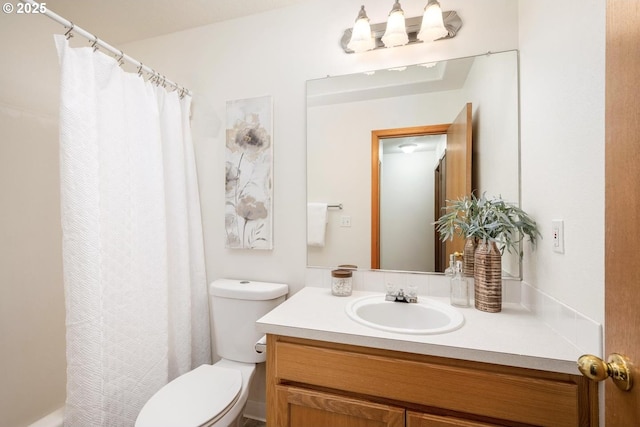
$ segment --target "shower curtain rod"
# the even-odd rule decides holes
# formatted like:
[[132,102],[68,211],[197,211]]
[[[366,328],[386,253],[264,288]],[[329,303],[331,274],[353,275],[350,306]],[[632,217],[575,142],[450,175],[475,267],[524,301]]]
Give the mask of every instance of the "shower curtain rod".
[[145,65],[141,62],[125,54],[120,50],[101,40],[96,36],[81,28],[47,8],[42,6],[37,2],[33,0],[20,0],[22,3],[29,4],[37,8],[43,14],[69,29],[65,34],[69,38],[75,33],[80,35],[92,42],[92,46],[94,50],[100,47],[110,52],[121,65],[123,60],[138,67],[138,73],[142,74],[143,71],[152,76],[150,80],[159,85],[168,85],[173,87],[179,92],[181,97],[185,95],[191,95],[190,90],[168,79],[151,68]]

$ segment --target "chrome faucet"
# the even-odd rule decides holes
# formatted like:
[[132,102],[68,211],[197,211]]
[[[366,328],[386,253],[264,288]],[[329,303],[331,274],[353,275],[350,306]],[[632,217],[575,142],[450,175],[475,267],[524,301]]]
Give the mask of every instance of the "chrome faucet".
[[416,295],[413,293],[406,294],[402,288],[396,292],[393,287],[389,287],[386,294],[385,299],[387,301],[397,302],[412,303],[417,303],[418,300]]

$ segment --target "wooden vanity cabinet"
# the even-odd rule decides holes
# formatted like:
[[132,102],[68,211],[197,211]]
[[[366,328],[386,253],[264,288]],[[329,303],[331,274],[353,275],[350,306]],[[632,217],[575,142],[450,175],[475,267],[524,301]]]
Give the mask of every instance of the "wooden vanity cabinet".
[[276,386],[277,411],[279,419],[276,425],[290,426],[339,427],[405,427],[405,408],[381,404],[363,400],[290,386]]
[[452,359],[273,335],[267,335],[267,427],[429,427],[546,426],[561,427],[598,425],[597,402],[597,386],[581,376]]

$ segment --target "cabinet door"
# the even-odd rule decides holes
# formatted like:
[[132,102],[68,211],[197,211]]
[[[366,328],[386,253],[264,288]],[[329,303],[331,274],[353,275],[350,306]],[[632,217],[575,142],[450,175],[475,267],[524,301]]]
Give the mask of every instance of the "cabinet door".
[[407,422],[406,427],[487,427],[494,426],[494,424],[488,424],[480,422],[451,417],[447,417],[429,414],[407,411],[406,418],[407,416]]
[[374,403],[362,400],[288,386],[276,386],[277,404],[276,427],[405,427],[405,409],[387,405]]

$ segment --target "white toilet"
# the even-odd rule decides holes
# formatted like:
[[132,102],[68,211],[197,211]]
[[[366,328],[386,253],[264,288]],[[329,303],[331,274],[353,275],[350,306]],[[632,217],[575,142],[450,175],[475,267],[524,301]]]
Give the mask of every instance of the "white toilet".
[[211,283],[209,287],[210,314],[212,341],[221,360],[213,365],[203,365],[173,380],[157,392],[143,407],[136,420],[135,427],[173,427],[238,426],[241,421],[256,363],[265,362],[266,354],[256,352],[255,344],[262,337],[255,327],[255,321],[284,301],[288,290],[288,285],[272,283],[221,279]]

